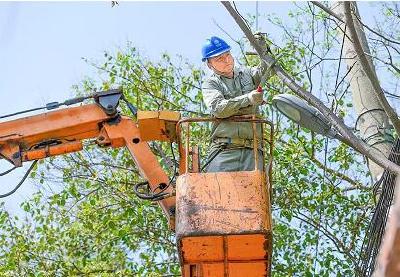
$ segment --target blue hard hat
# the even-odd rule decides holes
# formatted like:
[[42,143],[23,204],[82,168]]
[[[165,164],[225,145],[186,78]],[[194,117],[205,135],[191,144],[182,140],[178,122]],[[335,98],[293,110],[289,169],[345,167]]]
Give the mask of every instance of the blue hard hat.
[[231,48],[224,40],[215,36],[213,36],[209,39],[207,39],[206,43],[203,45],[202,50],[202,60],[203,62],[207,60],[209,58],[217,56],[230,50]]

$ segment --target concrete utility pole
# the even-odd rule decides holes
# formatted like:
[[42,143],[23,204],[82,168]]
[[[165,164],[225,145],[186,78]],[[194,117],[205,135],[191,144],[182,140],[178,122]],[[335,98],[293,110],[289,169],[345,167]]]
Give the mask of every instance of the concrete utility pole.
[[[348,71],[351,67],[350,73],[347,78],[350,83],[354,107],[358,117],[356,126],[360,131],[361,137],[365,141],[372,147],[378,150],[388,157],[393,143],[393,138],[390,134],[389,119],[379,98],[378,100],[376,91],[360,60],[360,50],[358,54],[356,50],[357,45],[354,41],[358,40],[367,60],[373,75],[377,79],[375,68],[370,56],[370,52],[364,31],[360,21],[360,16],[355,2],[347,3],[337,1],[331,10],[342,19],[340,26],[341,31],[340,35],[342,40],[345,31],[343,51],[343,56],[346,60]],[[397,228],[399,216],[390,216],[388,227],[384,237],[379,255],[376,262],[375,271],[373,276],[390,276],[396,262],[390,254],[391,252],[396,250],[396,234],[400,233]],[[376,181],[381,177],[384,171],[382,167],[369,160],[369,168],[373,178]],[[396,206],[400,204],[400,192],[396,192]],[[392,209],[391,213],[400,214],[400,206]],[[395,187],[400,188],[400,179],[398,176],[395,181]],[[351,7],[352,12],[350,17],[350,9]],[[354,37],[356,32],[358,38]]]
[[[377,149],[387,157],[390,151],[392,145],[393,139],[388,135],[389,131],[389,120],[382,106],[375,95],[373,87],[362,66],[358,57],[352,41],[350,41],[351,35],[349,29],[343,21],[340,25],[340,29],[346,32],[343,49],[343,58],[345,58],[348,70],[352,68],[347,78],[350,83],[354,108],[358,117],[356,128],[360,131],[361,138],[371,146]],[[370,54],[370,52],[364,31],[357,18],[353,15],[354,26],[361,43],[364,53]],[[369,168],[375,182],[382,174],[384,169],[373,162],[369,160]],[[338,2],[333,6],[332,10],[345,21],[344,8],[344,2]],[[375,68],[372,62],[371,57],[367,55],[368,61],[375,74]],[[339,35],[340,41],[344,38],[342,31]],[[356,3],[352,1],[352,5],[356,8]],[[357,10],[358,19],[360,17]]]

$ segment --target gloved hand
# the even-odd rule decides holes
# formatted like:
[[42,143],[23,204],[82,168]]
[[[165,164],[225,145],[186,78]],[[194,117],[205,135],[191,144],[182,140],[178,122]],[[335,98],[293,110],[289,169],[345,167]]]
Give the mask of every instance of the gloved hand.
[[263,102],[263,93],[262,91],[254,90],[247,94],[247,96],[249,100],[252,105],[261,105]]

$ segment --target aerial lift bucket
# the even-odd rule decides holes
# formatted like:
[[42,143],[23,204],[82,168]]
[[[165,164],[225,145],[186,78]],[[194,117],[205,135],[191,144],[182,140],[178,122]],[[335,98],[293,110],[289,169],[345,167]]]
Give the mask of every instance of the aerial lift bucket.
[[[273,126],[269,121],[253,118],[240,117],[229,120],[252,121],[255,130],[255,123],[267,123],[270,127],[270,140],[266,140],[269,144],[269,165],[267,171],[257,168],[257,150],[254,151],[256,167],[254,171],[199,173],[195,166],[189,169],[189,154],[192,154],[192,164],[196,165],[196,151],[189,151],[189,122],[208,121],[213,119],[182,119],[178,125],[178,134],[180,134],[180,124],[185,123],[186,127],[186,149],[181,148],[185,155],[183,173],[177,178],[176,189],[176,233],[179,255],[182,267],[182,276],[187,277],[239,277],[247,276],[258,277],[270,275],[272,244],[271,203],[270,199],[273,140]],[[258,149],[256,137],[254,135],[254,149]]]

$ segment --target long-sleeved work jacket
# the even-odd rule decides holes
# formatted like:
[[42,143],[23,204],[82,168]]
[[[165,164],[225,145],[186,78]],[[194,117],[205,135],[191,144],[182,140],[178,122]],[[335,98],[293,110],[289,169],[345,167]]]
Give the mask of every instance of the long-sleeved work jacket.
[[[250,101],[247,94],[257,88],[260,83],[262,78],[266,78],[266,80],[272,76],[272,72],[263,61],[259,66],[254,68],[244,67],[235,67],[234,70],[233,78],[229,78],[213,73],[209,77],[205,79],[202,85],[203,99],[212,116],[218,118],[226,118],[235,115],[256,114],[257,116],[259,112],[258,105],[251,105]],[[253,128],[251,123],[241,122],[219,121],[221,122],[213,122],[211,127],[212,129],[211,138],[212,142],[209,156],[221,146],[221,140],[226,139],[253,140]],[[236,166],[231,168],[219,168],[218,163],[225,163],[216,156],[206,171],[229,171],[248,170],[249,164],[244,164],[242,168],[236,169]],[[257,125],[257,137],[261,139],[261,126]],[[244,153],[237,153],[239,159]],[[228,160],[233,160],[230,156]]]

